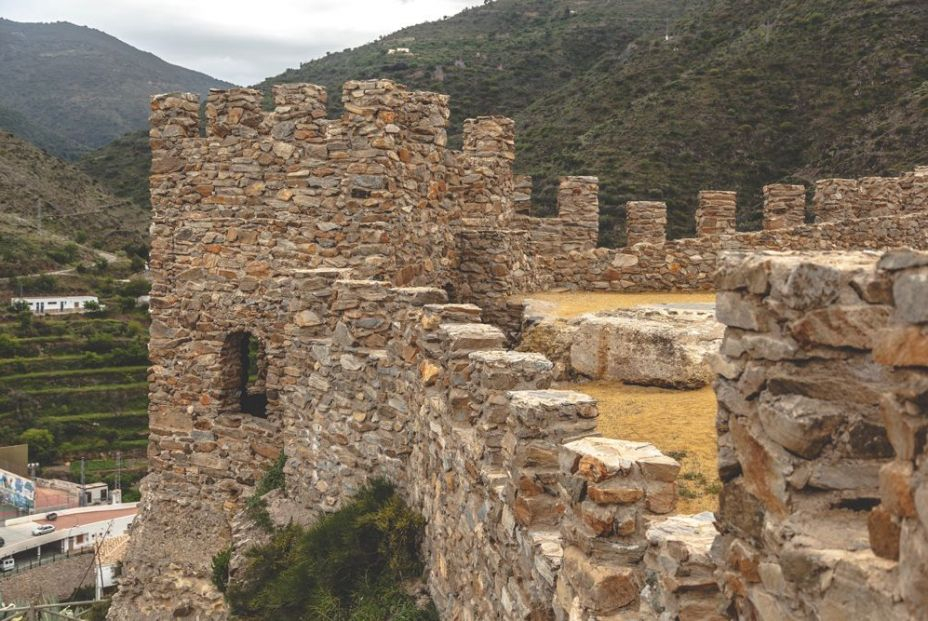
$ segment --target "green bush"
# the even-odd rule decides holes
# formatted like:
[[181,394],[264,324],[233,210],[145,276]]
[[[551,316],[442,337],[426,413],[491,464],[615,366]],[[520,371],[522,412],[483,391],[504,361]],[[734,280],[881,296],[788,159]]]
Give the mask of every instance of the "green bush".
[[212,581],[221,593],[225,593],[227,589],[229,578],[229,567],[232,551],[231,546],[221,551],[213,557],[211,566],[212,574]]
[[286,462],[286,457],[282,451],[274,465],[267,471],[259,482],[254,493],[246,502],[246,510],[250,518],[260,527],[270,533],[274,527],[267,510],[266,503],[263,497],[272,490],[284,488],[284,477],[283,468]]
[[[424,524],[423,518],[412,512],[386,482],[378,480],[363,489],[351,503],[339,511],[324,517],[310,529],[290,525],[274,533],[268,544],[249,550],[243,572],[243,579],[227,585],[226,596],[233,613],[241,618],[257,621],[276,619],[325,619],[329,621],[422,621],[439,619],[434,607],[419,608],[414,598],[404,591],[402,583],[422,574],[423,566],[418,556]],[[221,557],[213,562],[222,574]]]

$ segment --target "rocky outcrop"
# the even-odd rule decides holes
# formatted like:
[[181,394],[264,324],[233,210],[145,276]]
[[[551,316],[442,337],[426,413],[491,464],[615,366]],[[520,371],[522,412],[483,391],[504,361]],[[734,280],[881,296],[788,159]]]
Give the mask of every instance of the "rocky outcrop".
[[718,351],[722,335],[722,325],[716,321],[712,310],[679,310],[671,308],[642,307],[637,309],[582,316],[578,321],[579,328],[570,350],[571,367],[582,375],[595,379],[605,379],[635,384],[659,386],[670,388],[695,388],[708,384],[714,377],[707,357]]
[[641,385],[683,389],[695,388],[707,385],[714,376],[709,360],[721,342],[723,326],[716,321],[711,305],[695,304],[686,308],[660,305],[582,315],[578,317],[563,319],[555,317],[549,305],[528,298],[519,349],[542,353],[555,363],[555,378],[559,380],[575,379],[579,377],[596,380],[603,379]]

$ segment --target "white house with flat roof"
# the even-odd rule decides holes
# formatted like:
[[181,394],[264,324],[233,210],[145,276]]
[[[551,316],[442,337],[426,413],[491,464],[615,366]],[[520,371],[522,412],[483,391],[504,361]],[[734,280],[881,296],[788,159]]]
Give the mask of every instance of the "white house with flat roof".
[[97,296],[52,296],[38,297],[17,297],[11,299],[11,305],[23,304],[27,305],[31,312],[36,315],[53,314],[84,313],[88,311],[87,304],[96,305],[101,308]]

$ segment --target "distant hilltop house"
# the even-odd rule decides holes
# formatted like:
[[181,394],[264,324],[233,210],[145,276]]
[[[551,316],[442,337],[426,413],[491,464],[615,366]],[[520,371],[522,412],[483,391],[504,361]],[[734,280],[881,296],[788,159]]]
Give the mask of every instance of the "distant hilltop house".
[[29,309],[35,315],[82,313],[102,308],[96,296],[43,296],[41,297],[20,297],[11,299],[11,305],[25,304]]
[[412,53],[410,48],[404,47],[400,47],[396,48],[392,48],[388,49],[388,55],[400,54],[404,54],[411,55]]

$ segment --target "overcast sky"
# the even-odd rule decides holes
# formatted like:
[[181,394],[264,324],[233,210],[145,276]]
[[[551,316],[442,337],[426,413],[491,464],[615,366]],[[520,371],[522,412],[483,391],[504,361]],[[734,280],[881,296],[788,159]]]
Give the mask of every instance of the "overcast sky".
[[249,85],[331,51],[357,46],[406,26],[455,14],[466,7],[482,3],[478,0],[16,0],[0,0],[0,17],[18,21],[67,21],[99,29],[143,50],[151,52],[168,61],[241,85]]

